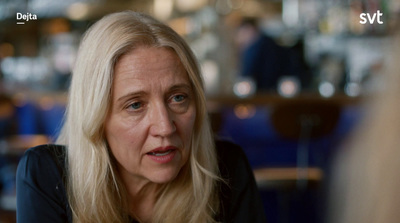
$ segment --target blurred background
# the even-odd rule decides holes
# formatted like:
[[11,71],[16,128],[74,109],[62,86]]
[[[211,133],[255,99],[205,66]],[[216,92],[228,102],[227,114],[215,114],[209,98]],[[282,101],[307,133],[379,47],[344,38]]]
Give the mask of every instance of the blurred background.
[[[87,28],[97,20],[108,13],[125,10],[134,10],[148,13],[168,24],[187,40],[201,64],[208,100],[208,106],[214,132],[219,137],[233,141],[242,146],[253,168],[263,201],[268,221],[272,223],[306,222],[311,223],[323,222],[332,161],[341,146],[365,114],[364,101],[380,92],[386,86],[382,77],[389,43],[400,9],[400,2],[395,0],[58,0],[0,0],[0,223],[15,222],[15,171],[20,157],[27,148],[40,144],[53,142],[57,136],[62,122],[71,72],[81,36]],[[360,24],[362,12],[367,24]]]

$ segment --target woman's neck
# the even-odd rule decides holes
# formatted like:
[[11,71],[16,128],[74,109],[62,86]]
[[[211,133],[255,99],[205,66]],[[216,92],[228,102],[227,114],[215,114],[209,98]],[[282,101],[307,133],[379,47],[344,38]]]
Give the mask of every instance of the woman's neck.
[[122,176],[122,181],[125,186],[128,197],[130,215],[135,218],[141,222],[151,222],[153,214],[153,210],[157,197],[157,195],[160,189],[161,185],[142,179],[139,180],[135,178],[127,178]]
[[153,211],[158,191],[158,185],[154,184],[143,186],[138,192],[135,187],[134,191],[130,191],[127,187],[128,192],[129,200],[128,198],[129,204],[129,208],[131,216],[133,216],[142,222],[151,222],[152,217],[153,215]]

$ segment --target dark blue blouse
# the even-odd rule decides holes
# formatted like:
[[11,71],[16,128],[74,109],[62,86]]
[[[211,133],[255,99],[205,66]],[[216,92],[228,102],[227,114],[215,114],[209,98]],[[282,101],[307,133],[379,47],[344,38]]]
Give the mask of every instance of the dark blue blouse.
[[[17,172],[17,223],[24,223],[33,222],[50,223],[72,222],[72,216],[67,199],[65,187],[65,147],[57,145],[43,145],[27,150],[20,161]],[[217,141],[216,144],[221,177],[226,180],[227,184],[221,182],[220,187],[221,210],[215,219],[221,222],[233,222],[242,223],[246,222],[259,223],[266,223],[264,211],[251,168],[243,151],[237,145],[227,142]]]

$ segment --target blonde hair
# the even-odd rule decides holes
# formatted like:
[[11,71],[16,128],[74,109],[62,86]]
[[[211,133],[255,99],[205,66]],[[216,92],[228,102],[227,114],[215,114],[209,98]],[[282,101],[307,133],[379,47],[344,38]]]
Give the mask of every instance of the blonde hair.
[[85,34],[81,43],[76,61],[70,88],[68,105],[63,128],[57,142],[67,145],[67,192],[74,222],[128,222],[129,216],[126,191],[119,178],[104,136],[104,122],[109,109],[114,65],[120,56],[140,46],[165,47],[174,50],[186,70],[194,91],[196,108],[196,117],[191,146],[191,154],[188,162],[182,169],[176,179],[164,186],[154,207],[153,222],[214,222],[214,217],[218,212],[219,205],[217,188],[218,176],[218,168],[215,148],[207,115],[203,85],[198,64],[192,52],[183,39],[169,27],[144,14],[130,11],[126,11],[107,15],[92,26]]
[[400,196],[399,192],[400,184],[400,177],[398,172],[400,168],[400,105],[399,101],[400,89],[400,76],[398,72],[400,68],[398,61],[400,57],[400,39],[398,35],[390,41],[390,47],[392,51],[387,53],[387,65],[384,71],[385,82],[385,86],[384,90],[373,96],[366,107],[369,111],[363,122],[359,127],[351,142],[344,147],[345,151],[338,157],[333,178],[331,202],[329,217],[329,222],[334,223],[355,223],[353,222],[374,223],[378,222],[391,223],[398,222],[400,217],[400,212],[397,210],[400,205]]

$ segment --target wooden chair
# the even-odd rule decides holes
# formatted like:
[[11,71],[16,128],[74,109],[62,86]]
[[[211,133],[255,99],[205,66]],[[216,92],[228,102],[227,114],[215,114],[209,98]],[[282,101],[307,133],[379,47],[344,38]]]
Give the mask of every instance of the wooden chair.
[[340,105],[336,103],[323,98],[317,99],[311,99],[303,98],[301,99],[290,99],[277,103],[272,107],[272,111],[270,115],[271,122],[274,128],[283,139],[290,140],[296,140],[298,144],[296,157],[297,161],[296,165],[290,167],[268,168],[262,168],[254,170],[255,177],[260,189],[271,187],[288,186],[295,185],[299,189],[306,188],[309,183],[319,182],[323,177],[323,171],[318,167],[309,167],[309,150],[310,140],[317,139],[332,133],[336,126],[340,116]]

